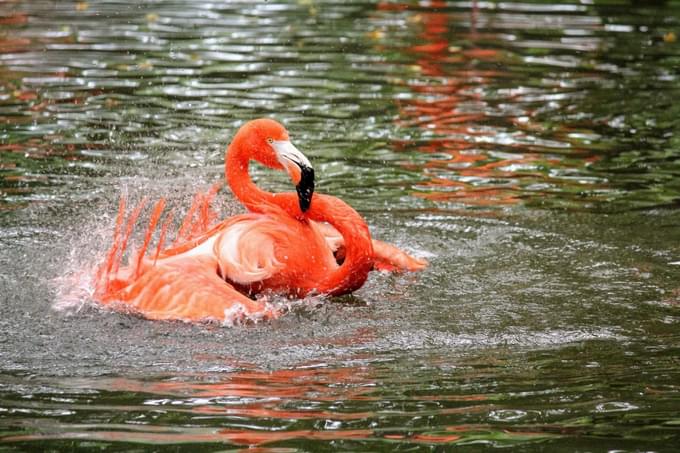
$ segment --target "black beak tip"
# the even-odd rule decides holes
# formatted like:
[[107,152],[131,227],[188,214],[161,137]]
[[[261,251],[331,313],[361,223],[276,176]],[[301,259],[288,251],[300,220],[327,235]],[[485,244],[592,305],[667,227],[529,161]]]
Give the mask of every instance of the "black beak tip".
[[306,212],[310,207],[314,190],[314,172],[313,168],[302,166],[301,169],[301,177],[300,181],[296,187],[299,201],[299,205],[302,212]]

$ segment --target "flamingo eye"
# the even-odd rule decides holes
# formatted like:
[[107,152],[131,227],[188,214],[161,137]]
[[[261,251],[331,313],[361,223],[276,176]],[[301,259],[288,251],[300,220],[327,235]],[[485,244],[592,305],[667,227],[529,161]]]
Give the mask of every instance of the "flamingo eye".
[[267,141],[269,144],[273,144],[274,140],[270,137],[268,139],[267,137]]

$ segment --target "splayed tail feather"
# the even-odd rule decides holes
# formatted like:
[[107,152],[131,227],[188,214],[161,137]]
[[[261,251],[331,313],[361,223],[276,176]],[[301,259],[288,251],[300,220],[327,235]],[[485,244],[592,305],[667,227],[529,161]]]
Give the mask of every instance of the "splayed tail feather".
[[[162,252],[175,214],[172,210],[166,214],[161,224],[158,240],[152,258],[147,257],[155,233],[162,218],[167,203],[165,198],[161,198],[155,203],[145,230],[143,243],[139,249],[130,252],[127,266],[122,265],[128,251],[128,246],[135,231],[135,227],[142,212],[148,203],[148,197],[143,198],[129,214],[126,197],[121,195],[113,233],[112,244],[104,260],[95,273],[95,299],[105,300],[121,289],[135,281],[148,266],[154,266]],[[215,222],[218,216],[212,206],[215,197],[222,185],[217,182],[205,193],[197,193],[174,238],[174,244],[189,241],[207,232]]]

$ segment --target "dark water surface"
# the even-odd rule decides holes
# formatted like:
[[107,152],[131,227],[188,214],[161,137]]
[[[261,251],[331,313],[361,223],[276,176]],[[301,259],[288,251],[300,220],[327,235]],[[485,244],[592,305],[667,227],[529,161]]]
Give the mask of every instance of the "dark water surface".
[[[295,1],[263,2],[87,2],[17,1],[0,3],[0,450],[161,450],[212,451],[259,447],[259,451],[480,451],[509,446],[519,451],[678,451],[680,443],[680,59],[680,2],[583,1],[574,3]],[[82,273],[100,260],[111,232],[119,194],[167,196],[186,209],[194,192],[221,178],[223,150],[240,124],[258,116],[272,116],[286,124],[294,141],[316,165],[319,191],[341,196],[366,217],[374,234],[431,261],[430,269],[415,275],[372,274],[367,284],[350,298],[305,300],[280,321],[233,328],[152,322],[99,309],[87,299],[88,282]],[[254,167],[259,182],[274,190],[289,189],[285,178]],[[241,210],[228,192],[220,201],[224,216]]]

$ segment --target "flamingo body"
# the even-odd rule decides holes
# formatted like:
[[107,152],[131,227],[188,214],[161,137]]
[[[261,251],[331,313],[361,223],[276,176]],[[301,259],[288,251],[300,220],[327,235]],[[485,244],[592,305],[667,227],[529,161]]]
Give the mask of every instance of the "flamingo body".
[[[165,206],[165,200],[159,200],[151,214],[143,245],[136,253],[131,253],[127,265],[120,267],[130,238],[144,203],[131,212],[125,226],[126,204],[121,200],[112,247],[97,272],[95,299],[119,309],[135,312],[149,319],[197,322],[212,320],[226,323],[274,318],[281,313],[265,300],[267,292],[296,298],[312,294],[339,295],[351,292],[362,286],[371,270],[419,270],[427,263],[410,256],[391,245],[372,239],[366,222],[354,209],[336,197],[314,193],[314,173],[308,160],[289,142],[288,134],[282,126],[272,120],[263,119],[249,122],[240,129],[228,149],[225,161],[227,180],[234,194],[251,212],[233,216],[213,226],[211,220],[216,217],[209,205],[217,190],[197,196],[171,247],[162,247],[171,218],[167,217],[161,228],[155,254],[151,256],[149,247]],[[274,169],[287,171],[298,192],[274,193],[264,192],[251,181],[248,169],[251,158]]]

